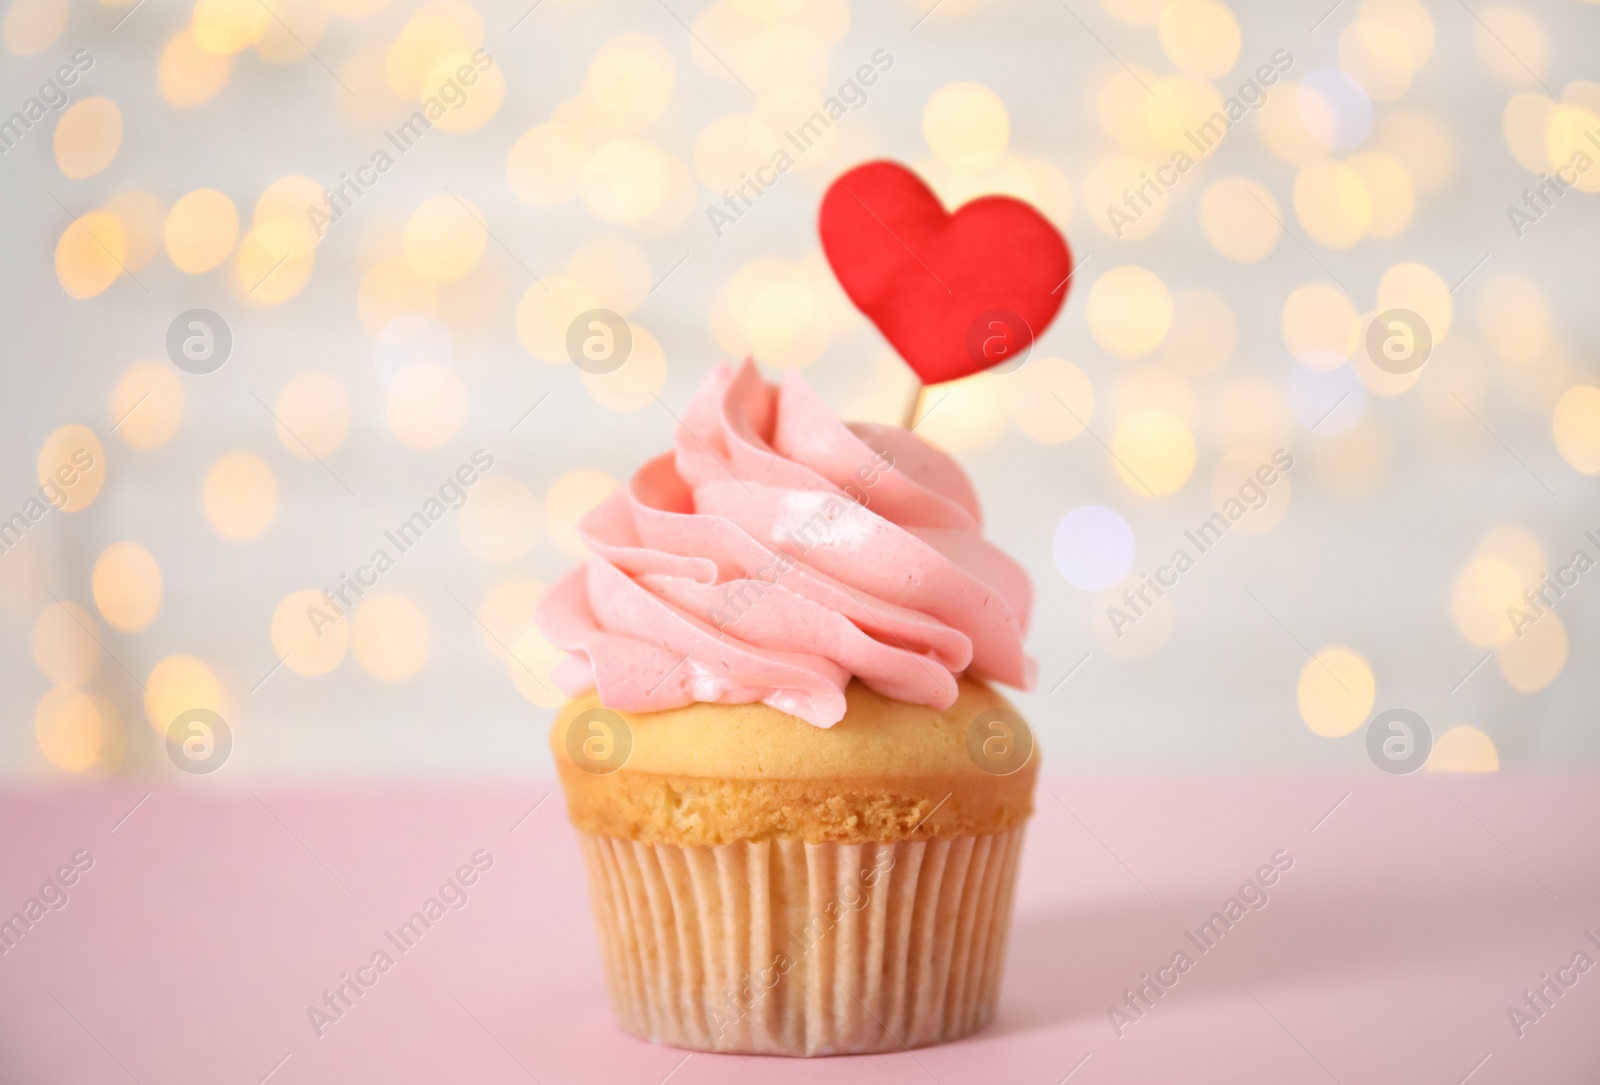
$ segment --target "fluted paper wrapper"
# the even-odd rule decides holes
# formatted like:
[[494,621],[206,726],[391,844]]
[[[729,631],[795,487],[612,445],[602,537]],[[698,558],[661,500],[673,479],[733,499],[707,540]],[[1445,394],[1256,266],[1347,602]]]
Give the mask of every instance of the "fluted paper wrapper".
[[1021,828],[996,834],[888,844],[808,844],[801,841],[744,842],[714,847],[653,845],[581,834],[611,1001],[623,1029],[654,1042],[698,1050],[802,1056],[893,1051],[954,1040],[986,1025],[994,1015],[1022,836]]

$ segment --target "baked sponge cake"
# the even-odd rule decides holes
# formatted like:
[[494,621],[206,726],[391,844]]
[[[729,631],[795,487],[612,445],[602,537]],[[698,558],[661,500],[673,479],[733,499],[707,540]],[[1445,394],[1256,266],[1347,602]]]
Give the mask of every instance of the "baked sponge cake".
[[571,820],[583,844],[611,1002],[622,1028],[650,1040],[698,1050],[799,1055],[889,1051],[953,1040],[984,1026],[994,1015],[1023,828],[1030,813],[1039,757],[1027,725],[986,679],[1027,685],[1033,668],[1020,646],[1032,594],[1025,573],[983,541],[975,497],[955,463],[902,429],[838,423],[796,373],[771,388],[748,363],[737,372],[719,366],[685,415],[676,455],[653,461],[581,525],[593,557],[550,590],[538,613],[544,635],[571,654],[556,675],[574,698],[557,716],[550,737]]

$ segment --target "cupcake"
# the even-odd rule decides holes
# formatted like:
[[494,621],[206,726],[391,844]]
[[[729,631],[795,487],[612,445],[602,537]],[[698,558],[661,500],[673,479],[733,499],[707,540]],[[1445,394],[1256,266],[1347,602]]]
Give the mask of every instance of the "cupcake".
[[697,1050],[810,1056],[898,1050],[954,1040],[986,1025],[995,1011],[1024,823],[1031,813],[1038,758],[1029,729],[989,681],[1027,688],[1035,668],[1023,650],[1032,590],[1024,569],[986,542],[972,485],[952,459],[901,427],[839,422],[795,370],[769,386],[750,362],[713,370],[684,414],[673,452],[651,461],[580,524],[591,557],[547,592],[536,618],[545,637],[568,654],[553,675],[572,700],[557,716],[550,738],[572,821],[583,847],[611,1002],[623,1029],[653,1041]]

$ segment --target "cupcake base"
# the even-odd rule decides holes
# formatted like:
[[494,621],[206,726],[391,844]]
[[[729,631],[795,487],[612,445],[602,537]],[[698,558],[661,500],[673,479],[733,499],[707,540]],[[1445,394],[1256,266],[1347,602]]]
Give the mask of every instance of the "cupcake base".
[[955,1040],[980,1029],[992,1019],[998,994],[1022,835],[1021,827],[991,834],[880,843],[810,843],[788,839],[706,846],[653,845],[580,832],[612,1005],[621,1027],[647,1040],[693,1050],[802,1056],[897,1051]]

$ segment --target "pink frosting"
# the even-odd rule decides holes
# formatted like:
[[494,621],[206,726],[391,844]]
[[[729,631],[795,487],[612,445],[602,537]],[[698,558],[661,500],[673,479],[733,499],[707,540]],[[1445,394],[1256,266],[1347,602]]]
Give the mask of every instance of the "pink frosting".
[[853,676],[885,696],[943,709],[953,704],[963,671],[1023,688],[1032,684],[1035,666],[1022,647],[1032,602],[1032,584],[1023,568],[983,539],[981,515],[972,485],[953,459],[902,428],[837,420],[798,372],[789,371],[777,387],[766,384],[749,361],[736,371],[718,364],[697,392],[675,437],[675,452],[650,461],[579,524],[592,557],[554,584],[537,609],[536,624],[549,641],[570,653],[553,675],[569,696],[597,688],[605,706],[624,711],[655,711],[697,702],[765,703],[823,728],[838,722],[845,712],[844,690]]

